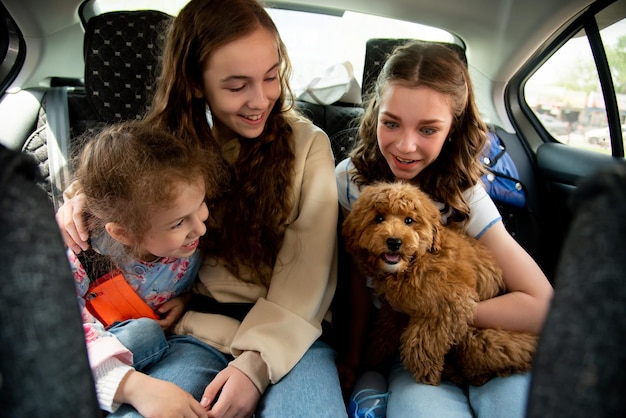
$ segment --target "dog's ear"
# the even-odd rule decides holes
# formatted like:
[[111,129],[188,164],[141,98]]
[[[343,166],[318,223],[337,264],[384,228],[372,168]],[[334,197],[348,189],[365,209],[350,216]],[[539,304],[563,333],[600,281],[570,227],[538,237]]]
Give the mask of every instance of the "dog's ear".
[[346,249],[349,253],[351,251],[353,244],[354,227],[353,226],[352,218],[348,216],[343,222],[341,229],[342,235],[344,239]]
[[345,244],[346,250],[350,253],[356,251],[358,246],[359,232],[363,227],[361,224],[359,215],[357,217],[357,212],[353,209],[346,217],[343,222],[341,229]]
[[341,232],[345,242],[345,247],[348,252],[354,252],[358,250],[360,237],[364,229],[366,228],[370,221],[369,217],[373,203],[373,191],[369,191],[371,186],[366,186],[358,200],[354,203],[351,211],[347,213],[342,224]]
[[432,228],[432,235],[433,237],[431,246],[430,251],[431,253],[435,253],[441,250],[442,232],[442,228],[445,228],[439,223],[433,223]]

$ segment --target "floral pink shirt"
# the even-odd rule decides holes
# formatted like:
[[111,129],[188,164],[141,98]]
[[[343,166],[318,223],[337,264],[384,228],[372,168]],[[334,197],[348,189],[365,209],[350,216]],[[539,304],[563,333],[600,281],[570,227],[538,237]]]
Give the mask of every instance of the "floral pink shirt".
[[[201,262],[201,253],[197,250],[191,257],[179,259],[173,258],[161,258],[153,262],[146,262],[134,259],[125,264],[118,264],[126,280],[137,293],[151,308],[156,309],[169,300],[191,289],[196,278]],[[83,313],[83,322],[88,345],[99,338],[112,337],[97,320],[88,311],[85,307],[85,298],[91,281],[78,258],[69,248],[67,253],[74,276],[80,305]]]

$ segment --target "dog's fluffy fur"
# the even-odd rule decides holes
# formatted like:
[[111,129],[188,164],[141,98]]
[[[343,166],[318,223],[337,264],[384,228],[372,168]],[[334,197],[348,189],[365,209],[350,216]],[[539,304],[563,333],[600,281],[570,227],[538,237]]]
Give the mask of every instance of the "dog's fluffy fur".
[[471,326],[478,301],[491,298],[504,292],[505,287],[501,272],[489,250],[476,240],[442,225],[440,212],[427,195],[417,187],[404,183],[381,183],[365,187],[343,225],[342,232],[346,242],[346,250],[354,256],[366,275],[371,277],[375,291],[381,302],[381,307],[370,341],[368,360],[370,367],[386,367],[399,348],[403,363],[419,382],[437,386],[443,377],[460,384],[481,385],[494,376],[504,376],[529,370],[536,344],[536,335],[497,329],[482,329]]

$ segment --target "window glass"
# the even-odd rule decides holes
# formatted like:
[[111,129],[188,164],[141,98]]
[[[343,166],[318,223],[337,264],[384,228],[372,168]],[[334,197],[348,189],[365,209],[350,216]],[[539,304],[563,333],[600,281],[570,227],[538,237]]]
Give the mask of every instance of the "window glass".
[[[569,145],[608,154],[612,152],[604,97],[601,90],[599,78],[588,39],[585,32],[581,31],[567,42],[553,55],[542,66],[527,82],[525,88],[525,95],[528,104],[544,127],[556,140]],[[626,42],[626,20],[621,20],[607,26],[601,30],[601,34],[614,82],[616,97],[620,108],[622,125],[626,119]]]
[[582,135],[589,126],[591,122],[603,117],[598,115],[597,104],[603,101],[598,75],[595,69],[593,57],[589,43],[585,33],[581,31],[558,50],[544,64],[527,82],[525,88],[525,96],[528,104],[546,130],[558,141],[575,146],[591,148]]
[[[267,8],[275,23],[287,48],[293,67],[293,77],[290,84],[296,95],[303,91],[307,84],[316,77],[323,76],[330,67],[347,62],[351,64],[355,80],[361,85],[365,53],[365,42],[371,38],[412,38],[431,41],[455,42],[455,37],[447,31],[419,24],[347,11],[338,10],[335,14],[324,14],[272,8]],[[157,9],[175,16],[188,0],[93,0],[92,7],[94,14],[115,10]]]
[[327,15],[276,9],[268,9],[279,30],[282,38],[285,43],[294,67],[294,76],[291,84],[297,94],[314,77],[321,76],[331,66],[347,61],[351,64],[356,81],[360,84],[362,80],[366,41],[371,38],[410,38],[433,41],[453,42],[454,38],[450,33],[433,27],[386,18],[347,11],[340,16]]

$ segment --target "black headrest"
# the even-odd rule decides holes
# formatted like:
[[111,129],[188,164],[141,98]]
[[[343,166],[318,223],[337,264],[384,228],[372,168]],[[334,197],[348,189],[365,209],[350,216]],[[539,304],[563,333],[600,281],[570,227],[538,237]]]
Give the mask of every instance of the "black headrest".
[[109,122],[132,119],[138,119],[142,117],[152,97],[153,88],[161,58],[161,50],[168,26],[173,18],[168,14],[151,10],[113,12],[94,16],[87,22],[84,41],[85,67],[85,90],[102,122]]
[[[367,95],[375,83],[378,76],[384,64],[388,57],[393,51],[397,47],[415,39],[387,38],[374,38],[367,41],[363,74],[362,91],[363,98]],[[463,62],[467,65],[467,60],[464,48],[456,44],[441,42],[433,42],[447,46],[457,53]]]

